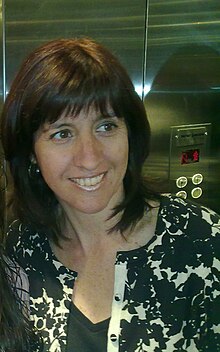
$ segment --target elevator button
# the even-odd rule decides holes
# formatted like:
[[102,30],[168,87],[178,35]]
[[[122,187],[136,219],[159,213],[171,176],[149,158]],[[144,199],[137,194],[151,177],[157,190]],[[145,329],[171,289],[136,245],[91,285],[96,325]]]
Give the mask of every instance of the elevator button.
[[176,184],[178,188],[184,188],[187,184],[188,181],[186,177],[184,176],[179,177],[176,181]]
[[192,189],[191,194],[192,198],[197,198],[201,197],[201,196],[203,192],[201,188],[199,187],[195,187],[197,188]]
[[187,197],[187,193],[184,191],[182,190],[178,192],[177,191],[176,196],[177,196],[181,198],[186,199]]
[[203,179],[203,175],[198,173],[198,174],[193,175],[192,179],[192,183],[195,185],[197,185],[201,183],[202,183]]

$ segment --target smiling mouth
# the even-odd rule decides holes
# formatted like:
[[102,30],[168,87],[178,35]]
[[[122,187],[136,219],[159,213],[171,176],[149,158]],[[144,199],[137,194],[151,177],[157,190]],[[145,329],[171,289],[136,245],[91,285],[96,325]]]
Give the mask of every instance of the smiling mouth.
[[71,178],[71,182],[72,181],[81,188],[82,188],[86,190],[94,190],[98,188],[105,174],[104,173],[99,175],[98,176],[85,178]]

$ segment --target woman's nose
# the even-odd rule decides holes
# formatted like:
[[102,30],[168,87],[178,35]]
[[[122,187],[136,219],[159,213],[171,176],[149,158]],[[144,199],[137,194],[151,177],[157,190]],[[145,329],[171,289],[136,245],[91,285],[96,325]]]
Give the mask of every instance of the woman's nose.
[[102,146],[100,141],[94,135],[90,135],[85,137],[80,137],[80,138],[77,142],[77,150],[75,154],[75,160],[76,166],[89,170],[95,170],[98,166],[100,163],[102,155]]

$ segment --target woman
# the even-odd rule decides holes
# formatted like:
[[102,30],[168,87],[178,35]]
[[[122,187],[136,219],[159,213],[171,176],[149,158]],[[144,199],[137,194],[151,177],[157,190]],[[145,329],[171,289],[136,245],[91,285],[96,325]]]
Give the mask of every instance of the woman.
[[26,275],[17,264],[9,260],[4,256],[2,247],[0,247],[0,325],[0,351],[9,352],[14,351],[12,352],[31,351],[29,352],[37,351],[37,336],[35,336],[28,318],[29,312],[29,305],[28,282]]
[[15,258],[27,273],[30,281],[31,315],[44,340],[45,351],[149,351],[220,351],[220,316],[219,312],[220,290],[217,278],[219,274],[219,250],[220,218],[214,212],[174,197],[162,197],[151,191],[141,175],[142,166],[149,153],[150,129],[143,104],[136,93],[132,83],[125,70],[114,56],[101,45],[88,38],[55,40],[35,50],[25,61],[17,75],[6,100],[2,117],[2,132],[5,155],[9,163],[14,183],[13,209],[18,219],[10,226],[7,243],[8,254]]

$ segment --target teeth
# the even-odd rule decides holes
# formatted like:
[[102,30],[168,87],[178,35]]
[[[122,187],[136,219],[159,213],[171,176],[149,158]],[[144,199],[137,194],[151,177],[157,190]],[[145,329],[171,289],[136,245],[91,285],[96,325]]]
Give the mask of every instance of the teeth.
[[85,187],[93,186],[101,182],[102,178],[103,178],[104,174],[102,174],[100,175],[95,177],[87,178],[74,178],[73,181],[77,184],[81,186],[87,186]]

